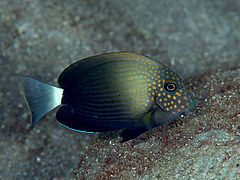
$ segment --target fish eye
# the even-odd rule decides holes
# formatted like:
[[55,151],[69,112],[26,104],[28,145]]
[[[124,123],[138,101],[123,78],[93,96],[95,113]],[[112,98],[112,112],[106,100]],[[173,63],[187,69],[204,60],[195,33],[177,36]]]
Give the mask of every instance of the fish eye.
[[172,82],[167,82],[166,84],[165,82],[164,89],[167,91],[172,92],[176,90],[176,83]]

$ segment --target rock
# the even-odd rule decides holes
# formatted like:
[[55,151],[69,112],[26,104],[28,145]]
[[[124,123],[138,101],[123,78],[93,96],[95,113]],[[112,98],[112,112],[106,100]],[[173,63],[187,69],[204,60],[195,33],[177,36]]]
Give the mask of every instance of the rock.
[[[55,0],[0,0],[0,179],[69,179],[72,169],[78,165],[79,157],[84,158],[85,147],[94,136],[70,131],[60,125],[55,121],[54,112],[50,113],[32,129],[30,122],[30,115],[25,102],[20,80],[22,76],[29,75],[52,85],[58,86],[57,79],[60,73],[71,63],[88,56],[115,51],[130,51],[144,54],[155,59],[159,59],[184,78],[188,78],[223,67],[227,69],[239,66],[240,19],[239,19],[240,1],[232,0],[213,1],[205,0],[198,1],[186,0],[178,1],[160,0],[140,0],[136,1],[130,0],[113,1],[105,0],[67,0],[63,1]],[[154,137],[162,144],[167,143],[175,148],[172,137],[167,136],[170,132],[180,132],[182,125],[172,129],[167,127],[154,129],[153,133],[149,133],[133,141],[131,145],[142,149],[146,148],[142,141],[150,143]],[[182,145],[182,141],[193,142],[182,137],[178,140],[175,145]],[[205,81],[200,84],[193,84],[192,87],[202,88]],[[193,120],[185,117],[183,124],[184,125]],[[101,144],[110,143],[106,138],[101,140]],[[209,127],[196,122],[196,127]],[[205,105],[209,103],[201,99],[197,99]],[[200,104],[197,111],[204,113]],[[111,139],[112,143],[116,144],[118,140]],[[201,94],[207,98],[210,94]],[[127,143],[120,145],[127,148]],[[171,152],[168,145],[166,152]],[[109,133],[110,137],[118,135]],[[193,134],[194,129],[187,133]],[[145,174],[150,172],[144,169]],[[88,152],[92,147],[90,143]],[[215,101],[220,97],[215,96]],[[96,139],[91,142],[96,144]],[[194,119],[198,114],[191,117]],[[164,136],[159,135],[164,132]]]
[[194,113],[186,115],[183,119],[179,119],[165,126],[156,128],[151,132],[146,133],[135,139],[125,143],[119,143],[120,139],[119,134],[114,133],[110,133],[106,135],[100,136],[89,144],[86,151],[79,159],[79,164],[73,175],[74,179],[223,179],[227,178],[232,179],[240,179],[240,107],[240,68],[227,71],[220,70],[216,72],[206,74],[195,78],[187,82],[193,92],[198,104]]

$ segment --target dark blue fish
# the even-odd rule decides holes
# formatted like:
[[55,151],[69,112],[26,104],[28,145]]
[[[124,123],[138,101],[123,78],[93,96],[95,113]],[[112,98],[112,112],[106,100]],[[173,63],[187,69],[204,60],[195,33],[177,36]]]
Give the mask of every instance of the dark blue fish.
[[60,106],[56,115],[57,120],[63,125],[73,130],[88,132],[104,132],[125,129],[123,132],[123,141],[129,140],[152,128],[166,123],[195,108],[195,102],[178,75],[161,63],[145,56],[133,53],[108,53],[83,59],[71,65],[63,71],[58,80],[60,88],[54,87],[41,82],[30,77],[26,77],[24,86],[25,94],[29,107],[32,113],[32,122],[33,124],[54,108]]

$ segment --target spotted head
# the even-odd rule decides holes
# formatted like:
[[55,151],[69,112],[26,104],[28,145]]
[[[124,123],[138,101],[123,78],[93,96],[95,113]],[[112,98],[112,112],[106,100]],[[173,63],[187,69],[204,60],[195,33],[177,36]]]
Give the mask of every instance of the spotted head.
[[167,67],[163,65],[161,65],[161,70],[157,73],[159,73],[158,87],[156,90],[156,102],[159,107],[165,112],[168,112],[174,115],[184,114],[184,113],[192,110],[196,107],[195,102],[192,96],[188,91],[186,87],[180,77],[170,69]]

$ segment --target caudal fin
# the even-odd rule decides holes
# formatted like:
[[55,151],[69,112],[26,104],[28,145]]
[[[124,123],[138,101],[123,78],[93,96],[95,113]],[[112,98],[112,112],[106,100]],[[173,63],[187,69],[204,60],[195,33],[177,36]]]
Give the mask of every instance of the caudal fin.
[[49,85],[35,79],[26,76],[24,79],[24,90],[26,99],[30,110],[32,114],[32,124],[34,124],[50,111],[61,104],[62,95],[63,93],[63,89],[52,86]]

